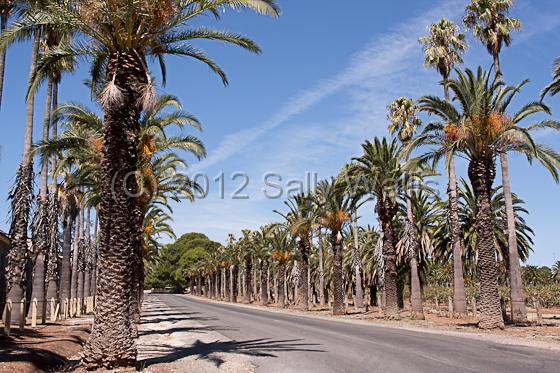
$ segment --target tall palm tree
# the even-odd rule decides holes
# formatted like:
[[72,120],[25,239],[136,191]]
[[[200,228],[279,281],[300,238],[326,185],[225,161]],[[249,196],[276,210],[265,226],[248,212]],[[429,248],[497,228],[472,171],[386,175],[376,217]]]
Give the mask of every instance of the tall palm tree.
[[500,55],[503,46],[509,46],[511,43],[511,32],[521,29],[521,24],[520,19],[509,17],[509,10],[513,4],[513,0],[472,0],[466,7],[466,13],[463,19],[464,24],[472,32],[474,37],[480,40],[486,47],[488,52],[493,59],[496,76],[501,76]]
[[213,39],[237,45],[256,53],[260,50],[251,40],[235,34],[203,28],[187,28],[198,16],[209,14],[217,16],[225,6],[241,7],[277,17],[279,10],[273,0],[171,1],[121,1],[95,0],[75,7],[57,2],[51,3],[12,25],[0,39],[0,44],[4,46],[40,23],[74,30],[78,35],[73,42],[46,55],[38,70],[43,69],[69,55],[89,57],[92,62],[92,86],[101,88],[99,97],[104,109],[104,142],[102,163],[100,216],[99,269],[95,323],[85,350],[83,362],[88,368],[124,366],[134,365],[136,357],[136,347],[133,339],[135,327],[129,317],[135,294],[129,283],[134,279],[135,259],[140,251],[142,219],[141,208],[134,197],[139,187],[129,176],[137,172],[137,152],[140,113],[154,104],[154,89],[148,67],[148,57],[154,57],[164,67],[164,55],[174,55],[192,57],[205,63],[227,83],[225,73],[209,58],[189,43],[196,39]]
[[[411,187],[412,175],[407,175],[405,189],[407,218],[405,224],[405,234],[408,243],[410,263],[410,268],[412,319],[424,319],[422,300],[418,270],[419,239],[413,212],[412,203],[412,194]],[[418,108],[413,99],[402,97],[397,99],[388,106],[389,131],[392,135],[396,135],[403,146],[408,145],[416,133],[421,122],[417,115]]]
[[383,238],[379,241],[382,246],[383,268],[383,276],[382,280],[385,296],[385,316],[398,319],[397,288],[397,276],[395,243],[395,234],[393,226],[393,221],[398,209],[397,202],[399,185],[404,172],[401,162],[404,153],[395,140],[391,140],[375,138],[373,142],[367,141],[362,145],[363,155],[354,159],[357,163],[354,173],[366,183],[370,194],[376,198],[376,205],[375,209],[380,223],[380,228]]
[[[7,283],[7,298],[17,302],[25,296],[25,263],[28,251],[28,239],[27,235],[29,220],[30,209],[33,197],[33,161],[31,151],[32,147],[34,106],[34,95],[32,91],[26,98],[24,139],[22,159],[17,171],[13,188],[10,193],[9,198],[11,202],[11,220],[10,229],[11,247],[7,257],[7,269],[6,273]],[[33,38],[28,82],[31,86],[35,76],[37,65],[37,59],[40,43],[40,32],[36,25],[30,25],[18,40]],[[20,318],[18,306],[12,314],[12,319],[15,323]],[[0,50],[6,50],[8,46],[0,42]],[[7,35],[8,31],[4,31],[0,40],[4,40]]]
[[317,211],[318,223],[330,231],[330,242],[333,255],[332,260],[332,286],[333,304],[332,309],[333,315],[340,315],[345,313],[344,298],[345,292],[343,278],[343,229],[350,221],[352,212],[355,211],[354,200],[347,192],[347,187],[345,182],[339,179],[332,178],[330,181],[323,181],[318,184],[316,189],[317,199]]
[[290,235],[289,231],[285,226],[277,225],[271,234],[271,239],[272,259],[277,262],[277,284],[278,298],[275,302],[281,307],[285,307],[286,305],[285,280],[286,282],[286,266],[292,256],[292,249],[293,239]]
[[297,256],[299,277],[296,304],[302,309],[307,310],[309,304],[308,281],[309,258],[310,254],[312,237],[312,232],[315,216],[315,207],[311,196],[302,193],[292,197],[285,203],[289,210],[286,214],[279,213],[286,221],[285,223],[292,236],[297,238],[298,255]]
[[[462,55],[467,47],[464,34],[460,33],[456,23],[443,19],[429,27],[430,32],[429,36],[420,38],[420,42],[424,45],[425,65],[433,67],[442,76],[445,100],[449,101],[449,89],[446,83],[455,65],[463,63]],[[464,285],[462,254],[460,243],[460,235],[461,229],[458,216],[458,198],[455,161],[453,153],[449,151],[446,154],[446,171],[448,175],[448,222],[453,250],[453,267],[454,271],[453,292],[453,302],[454,316],[463,317],[467,315],[467,306]],[[433,133],[429,137],[443,149],[451,150],[445,137],[439,137]],[[415,144],[421,144],[426,138],[421,135]],[[423,133],[431,133],[426,129]]]
[[[509,9],[513,4],[513,0],[473,0],[466,8],[467,13],[464,18],[464,22],[472,31],[474,36],[484,44],[493,58],[496,76],[501,78],[500,53],[503,45],[509,46],[511,42],[511,32],[521,28],[521,23],[519,19],[508,17]],[[506,205],[506,211],[508,218],[508,231],[510,254],[510,261],[509,266],[510,272],[512,315],[512,321],[522,323],[527,322],[527,317],[525,305],[525,297],[523,293],[519,260],[516,256],[517,250],[515,220],[513,208],[512,195],[507,151],[502,149],[499,153],[502,176],[502,181]]]
[[[452,21],[442,18],[440,21],[429,26],[429,35],[419,39],[419,41],[424,47],[424,63],[426,67],[433,67],[442,77],[444,81],[448,79],[455,65],[463,63],[462,55],[467,47],[465,35],[459,32],[457,25]],[[444,85],[445,98],[449,100],[447,86]]]
[[557,283],[560,282],[560,261],[556,261],[553,266],[552,268],[553,276],[554,279]]
[[516,91],[516,87],[506,87],[498,78],[490,80],[490,74],[479,68],[476,74],[468,69],[464,72],[457,71],[458,77],[447,82],[461,108],[459,112],[450,102],[431,97],[432,112],[442,117],[452,119],[442,128],[446,135],[457,149],[463,153],[469,161],[468,174],[477,200],[477,220],[476,224],[477,246],[479,254],[478,271],[481,287],[481,319],[479,325],[483,328],[503,327],[503,320],[500,307],[500,298],[497,285],[496,261],[494,247],[495,238],[492,217],[491,196],[492,186],[495,176],[495,158],[499,149],[506,144],[515,141],[519,147],[534,149],[526,131],[511,124],[501,113],[501,108],[512,98]]

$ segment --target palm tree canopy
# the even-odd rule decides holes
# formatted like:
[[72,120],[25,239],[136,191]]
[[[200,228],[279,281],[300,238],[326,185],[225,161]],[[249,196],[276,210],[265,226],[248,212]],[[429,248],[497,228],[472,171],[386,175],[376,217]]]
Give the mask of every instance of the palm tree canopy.
[[509,10],[513,3],[513,0],[471,0],[471,3],[466,6],[466,14],[463,19],[465,26],[471,30],[474,36],[480,40],[486,47],[489,53],[494,56],[498,56],[504,43],[508,47],[511,42],[511,32],[521,28],[521,23],[519,19],[510,17],[508,15]]
[[413,137],[417,129],[421,125],[421,121],[416,114],[418,108],[412,99],[404,97],[400,97],[388,106],[388,114],[387,116],[390,123],[389,126],[389,131],[391,135],[397,134],[401,142],[407,142]]
[[550,96],[555,96],[559,91],[560,93],[560,58],[559,58],[554,61],[554,62],[552,74],[553,81],[545,87],[541,93],[541,100],[548,94],[552,95]]
[[[218,19],[227,8],[238,9],[243,8],[274,17],[279,16],[279,9],[274,0],[168,0],[162,1],[144,0],[136,1],[114,0],[93,0],[77,4],[68,0],[48,2],[40,7],[36,7],[11,24],[10,28],[0,37],[0,48],[6,48],[12,43],[27,37],[38,27],[74,32],[75,36],[69,43],[61,44],[43,54],[35,76],[43,76],[45,71],[61,61],[70,58],[85,58],[91,62],[92,92],[103,92],[106,97],[109,93],[104,89],[97,89],[107,81],[105,74],[110,60],[116,63],[113,69],[118,69],[120,64],[125,64],[124,53],[140,61],[149,84],[152,80],[144,58],[149,56],[159,63],[164,84],[166,77],[165,56],[170,55],[194,58],[204,63],[221,78],[224,84],[228,84],[227,77],[221,68],[202,51],[191,45],[194,40],[214,40],[236,45],[255,53],[259,53],[260,49],[252,40],[239,34],[203,27],[187,27],[199,18],[209,14]],[[115,94],[115,88],[110,91]]]
[[426,67],[433,67],[442,75],[444,79],[448,78],[453,68],[457,64],[462,64],[463,60],[461,54],[466,50],[467,46],[464,34],[459,32],[458,26],[452,21],[443,18],[438,22],[433,24],[428,27],[429,35],[419,38],[419,42],[423,45],[424,53],[424,63]]

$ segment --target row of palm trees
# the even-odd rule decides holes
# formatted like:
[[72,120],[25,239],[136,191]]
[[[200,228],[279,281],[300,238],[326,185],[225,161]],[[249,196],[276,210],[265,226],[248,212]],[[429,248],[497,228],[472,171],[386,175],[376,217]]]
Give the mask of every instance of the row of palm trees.
[[[185,1],[57,0],[0,1],[1,36],[0,41],[0,76],[3,77],[6,52],[12,44],[31,39],[32,49],[28,83],[23,154],[10,198],[12,202],[10,236],[12,246],[8,254],[7,291],[9,299],[29,298],[28,287],[38,299],[64,297],[67,280],[79,289],[84,255],[68,249],[70,241],[79,242],[89,227],[76,212],[76,195],[83,212],[94,208],[96,221],[91,259],[95,281],[96,305],[92,334],[85,347],[83,362],[87,368],[126,366],[135,365],[137,327],[143,280],[143,258],[157,250],[159,234],[171,235],[169,201],[192,197],[197,186],[178,172],[187,166],[178,152],[184,150],[199,158],[205,155],[203,144],[194,136],[175,137],[167,130],[173,127],[201,127],[197,119],[182,111],[176,98],[169,96],[158,97],[150,68],[152,61],[159,65],[164,85],[167,78],[166,56],[188,57],[203,62],[227,85],[228,81],[224,72],[208,55],[191,44],[198,39],[214,40],[235,45],[257,54],[261,51],[253,41],[243,35],[193,25],[207,14],[218,19],[229,9],[245,9],[274,17],[280,15],[275,0],[189,0]],[[88,85],[94,102],[100,103],[104,119],[79,104],[58,105],[58,92],[62,77],[85,60],[89,67]],[[33,145],[34,97],[42,82],[46,82],[47,95],[42,138],[35,150]],[[34,191],[33,154],[40,154],[40,180],[37,207],[31,220]],[[30,262],[33,268],[33,287],[26,283]],[[58,232],[60,222],[63,230],[63,245],[59,245]],[[64,125],[64,133],[58,134],[58,124]],[[31,244],[28,248],[28,230],[31,226]]]
[[[555,150],[535,142],[534,132],[544,129],[559,130],[560,124],[550,118],[525,125],[531,116],[551,114],[549,107],[541,101],[530,102],[513,112],[509,107],[527,81],[511,86],[504,84],[500,63],[500,54],[503,46],[510,46],[512,32],[520,29],[520,21],[507,15],[513,2],[509,0],[472,0],[467,6],[463,21],[474,37],[483,43],[492,57],[494,71],[456,69],[455,65],[462,62],[462,53],[466,48],[465,37],[453,22],[443,19],[429,27],[430,34],[419,41],[424,45],[425,64],[436,69],[442,77],[444,97],[425,96],[417,100],[399,98],[389,106],[389,131],[396,136],[396,140],[378,139],[362,144],[363,155],[355,159],[341,171],[341,176],[317,186],[316,194],[296,196],[288,202],[289,211],[285,216],[285,229],[297,243],[299,274],[298,303],[307,304],[306,280],[312,227],[317,224],[328,231],[332,255],[332,275],[333,314],[343,313],[343,278],[353,277],[353,272],[342,274],[344,226],[357,220],[357,209],[363,198],[375,198],[375,211],[379,222],[380,276],[385,314],[390,317],[398,316],[396,280],[397,276],[396,251],[397,242],[402,242],[410,268],[412,317],[423,318],[418,271],[420,232],[418,221],[424,218],[414,210],[414,193],[420,193],[426,187],[423,181],[440,161],[444,160],[448,178],[447,218],[439,222],[445,231],[446,241],[452,249],[454,280],[454,311],[457,317],[466,316],[467,306],[465,292],[462,236],[466,234],[466,227],[461,225],[455,158],[461,157],[467,160],[469,185],[464,185],[472,194],[471,202],[474,214],[470,246],[476,251],[476,272],[480,287],[480,328],[503,328],[504,322],[498,285],[497,259],[507,260],[512,320],[517,323],[527,323],[527,316],[519,261],[529,238],[521,234],[518,202],[511,189],[508,153],[517,152],[526,156],[529,162],[537,160],[546,168],[557,183],[560,156]],[[493,199],[497,157],[500,161],[502,181],[499,213]],[[406,206],[401,235],[396,235],[395,226],[398,222],[399,201]],[[555,68],[555,80],[542,94],[558,92],[558,62]],[[356,295],[361,292],[360,270],[356,267],[355,276]],[[423,126],[418,113],[425,113],[436,120]],[[504,223],[496,233],[497,214]],[[280,272],[279,286],[285,282]],[[288,255],[275,254],[282,260]],[[286,247],[278,252],[290,251]]]

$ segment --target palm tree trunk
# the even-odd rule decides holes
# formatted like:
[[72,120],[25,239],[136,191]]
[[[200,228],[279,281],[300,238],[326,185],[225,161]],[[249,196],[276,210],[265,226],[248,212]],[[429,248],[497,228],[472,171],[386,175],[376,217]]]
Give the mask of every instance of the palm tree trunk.
[[96,296],[97,273],[97,269],[98,247],[98,224],[99,226],[98,215],[96,211],[95,218],[94,229],[94,233],[92,241],[92,266],[91,285],[90,285],[92,296]]
[[233,265],[231,271],[231,300],[232,304],[237,302],[238,290],[238,269],[237,265]]
[[[48,195],[48,158],[45,153],[41,159],[41,163],[38,206],[33,220],[32,235],[32,247],[35,254],[33,272],[33,283],[31,300],[37,298],[38,304],[38,315],[41,315],[43,322],[46,318],[46,305],[45,301],[46,291],[45,287],[46,275],[46,263],[50,246],[50,223],[49,219],[50,211]],[[43,125],[42,141],[45,143],[49,141],[49,134],[51,113],[53,81],[49,77],[47,85]]]
[[322,241],[322,235],[320,229],[318,232],[318,245],[319,267],[319,301],[321,306],[325,306],[325,295],[324,272],[324,257]]
[[135,366],[137,351],[134,339],[135,328],[130,317],[132,308],[135,304],[133,274],[135,270],[135,255],[139,252],[141,243],[142,211],[139,201],[135,198],[138,188],[135,178],[131,177],[137,170],[137,159],[138,137],[140,129],[139,121],[141,110],[139,105],[140,89],[147,82],[144,57],[134,51],[122,52],[110,55],[107,70],[107,82],[113,82],[119,93],[118,97],[108,97],[104,109],[104,143],[101,170],[101,198],[99,210],[100,227],[97,290],[94,322],[90,339],[85,345],[83,363],[86,368]]
[[249,255],[245,260],[245,271],[244,302],[247,303],[251,303],[252,291],[252,259]]
[[449,200],[448,211],[448,222],[450,229],[453,254],[453,274],[454,278],[453,287],[453,306],[455,317],[461,318],[467,316],[467,305],[465,291],[461,242],[461,229],[459,221],[458,193],[457,190],[456,173],[454,157],[450,156],[448,160],[449,167],[448,172],[448,196]]
[[263,258],[260,263],[260,272],[261,288],[260,286],[261,294],[261,304],[263,305],[267,305],[269,301],[268,296],[268,260],[265,258]]
[[78,254],[77,258],[78,262],[77,272],[77,289],[78,307],[81,311],[83,308],[84,289],[85,271],[85,242],[84,238],[85,216],[85,203],[81,210],[79,218],[79,227],[77,245],[78,243]]
[[330,239],[333,252],[332,271],[332,282],[333,304],[332,311],[333,315],[341,315],[345,314],[344,295],[343,270],[342,263],[342,236],[341,232],[332,232]]
[[423,309],[422,298],[418,268],[418,263],[419,241],[414,218],[410,193],[407,193],[407,222],[410,238],[410,265],[411,271],[410,275],[411,287],[411,305],[412,311],[411,318],[414,320],[421,320],[425,319]]
[[301,258],[299,262],[299,272],[298,291],[298,295],[297,304],[300,309],[305,310],[309,309],[308,305],[309,301],[308,284],[309,253],[310,251],[310,243],[308,238],[300,238],[298,245]]
[[282,262],[280,262],[277,267],[279,268],[277,269],[278,273],[277,275],[278,281],[278,305],[283,308],[286,306],[286,294],[285,290],[286,272],[286,264]]
[[355,307],[360,308],[364,308],[364,300],[362,283],[361,268],[361,257],[359,243],[359,234],[357,212],[356,210],[354,213],[354,218],[352,224],[354,240],[353,251],[354,276],[356,289],[355,292]]
[[495,243],[491,202],[491,190],[495,174],[495,167],[493,159],[488,160],[470,160],[468,168],[468,173],[476,198],[477,208],[475,229],[477,234],[476,245],[478,252],[478,261],[477,270],[480,283],[480,308],[481,314],[479,327],[486,329],[499,328],[503,328],[504,324],[500,304],[500,295],[498,289],[498,281],[497,277]]
[[72,252],[72,258],[71,281],[71,298],[77,299],[78,285],[78,281],[79,247],[79,229],[80,231],[79,217],[81,214],[81,207],[79,204],[77,207],[76,215],[74,219],[73,229]]
[[509,276],[510,286],[511,308],[512,321],[515,323],[527,323],[527,313],[525,303],[525,293],[524,295],[519,257],[517,245],[517,239],[511,187],[510,181],[508,156],[506,152],[500,152],[500,161],[501,165],[503,190],[505,202],[508,234],[509,260]]
[[85,230],[85,238],[84,242],[85,246],[84,260],[85,264],[84,287],[84,297],[86,298],[91,295],[91,253],[92,249],[91,240],[91,233],[90,229],[91,223],[91,208],[87,208],[87,214]]
[[[5,68],[6,54],[7,48],[0,50],[0,107],[1,107],[3,95],[3,89],[5,73]],[[0,35],[3,35],[7,28],[8,20],[8,15],[5,11],[0,16]]]
[[[59,261],[59,238],[58,233],[60,204],[58,196],[56,173],[57,160],[56,154],[52,154],[50,159],[51,171],[51,185],[49,197],[50,212],[49,225],[50,236],[49,239],[49,246],[47,269],[47,301],[57,297],[57,277]],[[55,140],[57,137],[57,121],[56,110],[58,106],[58,83],[53,80],[52,97],[51,134],[51,139]],[[50,306],[46,309],[50,311]]]
[[231,271],[229,267],[226,267],[224,271],[225,273],[224,285],[224,289],[225,297],[226,301],[230,302],[232,301],[231,294],[231,278],[230,280],[231,275]]
[[70,299],[72,297],[70,287],[71,289],[71,258],[72,226],[73,219],[70,211],[66,211],[63,222],[63,240],[62,259],[60,279],[60,304],[63,305],[66,298]]
[[397,279],[396,256],[392,223],[396,210],[394,204],[389,200],[385,198],[378,198],[376,206],[377,213],[380,221],[383,234],[382,245],[382,251],[384,262],[384,272],[383,287],[385,299],[384,306],[384,312],[386,317],[397,319],[399,318],[398,298]]
[[496,78],[500,78],[502,74],[501,69],[499,54],[494,54],[493,57],[494,66]]
[[[7,288],[7,298],[19,303],[25,294],[26,282],[26,276],[25,272],[28,248],[28,239],[27,234],[31,202],[33,197],[33,161],[31,155],[33,128],[34,100],[34,92],[31,91],[26,103],[24,142],[22,160],[17,172],[14,187],[10,194],[11,204],[11,222],[10,229],[11,247],[7,256],[6,278]],[[40,37],[40,33],[36,31],[33,40],[28,82],[30,83],[35,74]],[[20,317],[19,307],[15,306],[12,315],[12,322],[17,323]]]

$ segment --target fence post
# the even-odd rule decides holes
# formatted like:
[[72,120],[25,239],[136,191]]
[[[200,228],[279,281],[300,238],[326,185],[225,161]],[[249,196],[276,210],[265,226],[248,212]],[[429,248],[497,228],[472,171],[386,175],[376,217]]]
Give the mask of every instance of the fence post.
[[33,298],[32,302],[31,317],[31,327],[34,328],[37,326],[37,305],[38,301],[37,298]]
[[477,302],[475,297],[473,295],[472,299],[473,315],[474,317],[478,317],[477,306]]
[[25,298],[23,298],[21,299],[20,308],[20,316],[19,327],[20,331],[24,331],[25,325],[25,319],[26,315],[25,310]]
[[453,305],[453,300],[451,296],[449,296],[448,299],[448,316],[449,318],[453,318],[454,314]]
[[12,307],[13,307],[11,299],[6,300],[5,314],[4,333],[6,336],[10,336],[11,318],[12,311]]
[[53,298],[51,298],[50,304],[50,308],[51,322],[55,322],[56,321],[55,304],[55,299]]
[[542,325],[542,311],[540,306],[540,302],[537,298],[533,298],[533,302],[535,309],[536,307],[537,319],[537,323],[538,325]]

